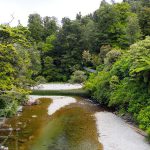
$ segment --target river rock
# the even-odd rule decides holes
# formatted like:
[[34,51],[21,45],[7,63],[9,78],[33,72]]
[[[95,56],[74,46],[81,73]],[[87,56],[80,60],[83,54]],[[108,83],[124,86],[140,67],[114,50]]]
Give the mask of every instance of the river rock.
[[22,105],[26,106],[39,105],[41,102],[38,100],[34,100],[36,101],[29,101]]
[[13,131],[13,128],[10,128],[7,130],[12,131]]
[[2,146],[0,146],[0,150],[9,150],[8,147]]
[[22,122],[19,122],[16,124],[21,125],[22,125]]
[[32,118],[36,118],[38,116],[34,115],[33,114]]
[[17,131],[18,131],[22,130],[19,128],[14,129]]
[[32,105],[39,105],[41,103],[40,100],[37,100],[33,102]]
[[19,106],[17,111],[20,112],[24,111],[23,110],[23,107],[21,106]]
[[21,143],[23,143],[27,142],[27,139],[19,139],[18,141]]
[[30,136],[29,139],[30,140],[34,139],[34,136]]
[[2,124],[1,127],[4,128],[11,128],[11,125],[6,124]]

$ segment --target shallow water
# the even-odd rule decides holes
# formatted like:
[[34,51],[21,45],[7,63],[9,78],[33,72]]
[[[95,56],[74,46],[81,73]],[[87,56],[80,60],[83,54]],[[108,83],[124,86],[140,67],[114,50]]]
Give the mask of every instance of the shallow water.
[[[94,115],[95,112],[99,111],[98,106],[91,103],[82,98],[76,97],[77,102],[64,107],[57,111],[53,114],[49,116],[48,113],[48,108],[52,101],[51,99],[47,98],[40,98],[41,104],[32,106],[25,106],[22,113],[18,116],[16,116],[7,120],[6,125],[3,129],[14,128],[11,135],[5,144],[5,146],[9,146],[9,150],[102,150],[102,145],[98,141],[96,126]],[[6,136],[11,131],[0,131],[0,136]],[[1,137],[1,141],[3,141],[2,139]]]

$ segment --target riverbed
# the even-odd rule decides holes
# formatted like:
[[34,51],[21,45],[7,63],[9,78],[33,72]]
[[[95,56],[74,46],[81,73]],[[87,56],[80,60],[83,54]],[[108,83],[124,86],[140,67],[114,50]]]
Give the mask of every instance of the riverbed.
[[[29,106],[24,106],[22,112],[11,118],[7,120],[4,126],[0,130],[0,143],[4,142],[4,145],[10,149],[8,150],[150,150],[150,145],[146,141],[144,136],[138,133],[136,129],[114,114],[101,107],[100,105],[94,103],[89,99],[80,97],[58,96],[44,96],[32,95],[28,98],[33,102],[38,99],[41,102],[37,105]],[[47,86],[42,86],[51,90],[50,88],[56,89],[55,88],[59,89],[58,84],[54,87],[53,85]],[[71,85],[77,88],[80,87],[76,85]],[[5,141],[6,136],[9,138]],[[66,85],[62,85],[61,88]]]

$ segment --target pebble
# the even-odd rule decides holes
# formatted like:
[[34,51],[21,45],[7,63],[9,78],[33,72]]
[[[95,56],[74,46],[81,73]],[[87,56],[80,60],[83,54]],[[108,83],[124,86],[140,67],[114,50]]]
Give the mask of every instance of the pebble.
[[0,150],[9,150],[8,147],[2,146],[0,146]]
[[34,115],[33,114],[32,118],[36,118],[38,116]]

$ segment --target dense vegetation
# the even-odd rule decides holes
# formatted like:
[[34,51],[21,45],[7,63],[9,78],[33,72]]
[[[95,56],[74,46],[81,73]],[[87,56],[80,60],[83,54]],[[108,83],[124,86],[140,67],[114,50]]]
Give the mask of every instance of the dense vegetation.
[[[124,52],[116,61],[110,62],[108,62],[112,64],[108,70],[108,66],[104,64],[104,65],[102,70],[96,74],[91,74],[89,79],[86,83],[86,88],[90,91],[94,98],[98,100],[99,103],[115,108],[121,115],[128,114],[133,117],[134,120],[139,123],[141,128],[144,129],[150,134],[150,125],[149,127],[150,119],[150,110],[149,112],[150,104],[150,37],[147,37],[146,39],[138,42],[132,45],[129,50],[125,51]],[[107,54],[105,59],[107,59],[108,55],[107,57]]]
[[28,29],[22,26],[20,26],[12,28],[6,25],[1,25],[0,28],[0,111],[0,115],[11,115],[16,112],[16,111],[18,104],[23,103],[27,99],[26,95],[30,92],[29,91],[28,89],[30,85],[34,84],[31,77],[36,75],[40,69],[40,56],[36,48],[32,42],[30,42],[30,38]]
[[[85,88],[89,90],[94,99],[95,99],[100,103],[109,107],[115,108],[116,112],[117,110],[120,115],[128,115],[133,120],[138,123],[140,128],[145,130],[150,137],[150,37],[147,36],[150,35],[150,2],[137,0],[137,1],[131,0],[127,3],[108,5],[101,5],[99,12],[100,11],[110,8],[113,10],[113,8],[121,7],[125,10],[116,14],[122,15],[119,17],[125,18],[121,25],[120,21],[115,21],[113,27],[118,26],[113,30],[117,29],[113,33],[108,30],[113,28],[108,24],[109,28],[104,32],[107,32],[108,40],[106,45],[101,46],[99,56],[101,59],[101,63],[97,67],[97,73],[91,74],[88,80],[85,85]],[[113,12],[117,12],[117,9]],[[112,16],[111,19],[115,19]],[[126,19],[129,22],[125,22]],[[87,55],[91,55],[89,52]],[[117,41],[117,43],[113,43]],[[118,35],[117,30],[119,33]]]
[[[26,95],[30,92],[29,87],[42,82],[62,81],[65,82],[69,80],[72,82],[82,82],[86,80],[85,86],[90,92],[93,97],[100,103],[116,109],[121,115],[128,114],[150,135],[150,52],[150,4],[149,0],[125,0],[121,3],[108,4],[105,0],[103,0],[98,10],[86,16],[82,16],[81,13],[77,13],[75,21],[68,18],[63,18],[60,26],[57,22],[57,18],[47,16],[42,18],[39,14],[29,14],[28,26],[24,27],[20,24],[15,27],[10,27],[9,24],[0,26],[0,110],[0,116],[7,115],[12,115],[16,110],[18,105],[24,103],[27,99]],[[85,67],[88,68],[95,69],[97,73],[91,73],[87,80],[88,72],[83,72]]]

